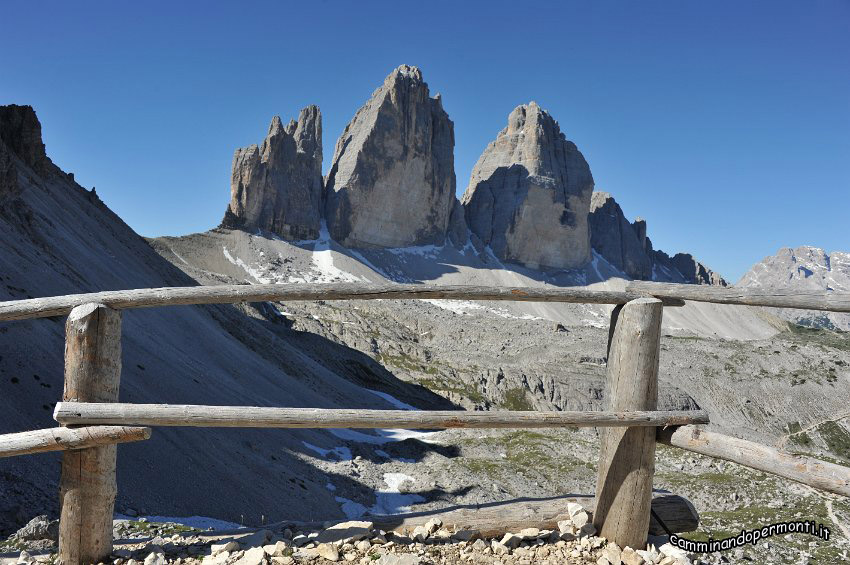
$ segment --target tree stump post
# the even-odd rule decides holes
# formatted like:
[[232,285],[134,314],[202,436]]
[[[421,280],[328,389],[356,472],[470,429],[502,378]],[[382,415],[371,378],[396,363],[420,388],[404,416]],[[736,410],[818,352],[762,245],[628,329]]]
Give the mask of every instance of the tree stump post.
[[[623,547],[628,546],[643,550],[648,536],[656,441],[654,428],[621,427],[602,429],[594,518],[593,523],[601,536]],[[657,410],[659,356],[662,313],[662,302],[654,298],[639,298],[612,311],[607,370],[606,411]]]
[[[79,565],[106,562],[112,551],[112,523],[116,491],[116,444],[65,452],[62,458],[60,490],[59,562],[65,565]],[[63,402],[117,402],[121,369],[121,313],[102,304],[89,303],[72,309],[66,323],[65,366]]]

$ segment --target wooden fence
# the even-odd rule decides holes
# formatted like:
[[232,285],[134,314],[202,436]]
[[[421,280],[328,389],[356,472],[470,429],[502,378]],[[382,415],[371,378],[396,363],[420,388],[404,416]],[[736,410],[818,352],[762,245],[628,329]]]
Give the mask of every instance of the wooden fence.
[[[61,428],[0,435],[0,457],[62,450],[59,561],[65,565],[103,562],[112,552],[112,521],[116,491],[116,444],[150,438],[150,426],[256,427],[273,428],[525,428],[585,426],[602,428],[593,522],[600,534],[622,546],[643,547],[649,531],[657,529],[649,508],[678,532],[697,527],[691,506],[678,496],[652,498],[655,447],[658,442],[745,465],[837,494],[850,496],[850,469],[808,457],[793,455],[748,441],[705,431],[697,425],[710,421],[705,411],[657,411],[658,370],[663,306],[682,306],[685,300],[850,312],[850,294],[824,293],[801,294],[755,293],[690,285],[631,282],[623,292],[565,288],[516,288],[414,285],[312,284],[210,286],[127,290],[0,302],[0,321],[67,315],[63,398],[53,413]],[[512,412],[416,411],[124,404],[117,402],[121,370],[121,311],[125,309],[173,305],[302,300],[427,299],[454,299],[614,304],[609,331],[606,412]],[[463,509],[451,512],[451,520],[473,522],[482,530],[493,529],[493,520],[509,521],[503,511],[484,510],[473,515]],[[531,503],[542,519],[553,520],[562,499],[552,503]],[[410,523],[408,517],[395,523]]]

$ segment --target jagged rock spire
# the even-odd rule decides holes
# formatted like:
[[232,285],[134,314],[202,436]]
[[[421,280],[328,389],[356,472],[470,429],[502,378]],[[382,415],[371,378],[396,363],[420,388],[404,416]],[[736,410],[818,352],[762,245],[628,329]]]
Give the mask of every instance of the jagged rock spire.
[[274,117],[262,146],[253,145],[235,151],[233,162],[231,185],[231,200],[222,225],[252,230],[260,229],[272,232],[290,240],[315,239],[319,236],[322,183],[322,135],[321,114],[318,107],[312,105],[301,110],[297,121],[292,120],[284,127],[279,116]]
[[342,244],[353,247],[397,247],[444,243],[455,198],[455,179],[453,159],[454,137],[453,124],[442,106],[440,96],[432,98],[419,68],[403,65],[393,71],[348,124],[337,143],[332,165],[326,180],[326,217],[331,235]]

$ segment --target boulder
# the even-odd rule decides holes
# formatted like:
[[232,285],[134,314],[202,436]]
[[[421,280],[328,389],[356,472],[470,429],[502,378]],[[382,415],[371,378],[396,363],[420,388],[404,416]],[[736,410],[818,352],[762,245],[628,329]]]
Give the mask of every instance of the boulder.
[[58,543],[59,531],[59,520],[50,520],[47,515],[41,515],[32,519],[23,527],[16,532],[14,536],[17,540],[27,541],[50,540]]
[[591,199],[589,221],[592,247],[610,263],[631,278],[646,279],[651,277],[651,261],[646,252],[646,222],[639,218],[633,223],[628,222],[620,206],[608,192],[594,192]]
[[321,214],[320,209],[322,190],[322,146],[321,115],[318,106],[308,106],[301,111],[297,121],[292,120],[284,127],[279,116],[273,118],[266,138],[259,148],[255,145],[236,150],[233,160],[231,183],[231,200],[222,223],[224,227],[239,228],[253,231],[258,229],[271,232],[289,240],[316,239],[319,235]]
[[534,103],[516,107],[508,118],[508,124],[487,147],[473,169],[469,185],[461,199],[469,227],[501,260],[523,264],[532,268],[552,268],[559,269],[579,267],[589,261],[591,248],[587,217],[594,183],[589,166],[575,144],[567,140],[553,117]]
[[455,177],[453,159],[454,138],[453,123],[443,109],[440,96],[432,97],[419,69],[404,65],[393,71],[348,124],[337,143],[331,168],[326,179],[326,218],[331,236],[345,246],[366,248],[389,248],[444,243],[455,198]]

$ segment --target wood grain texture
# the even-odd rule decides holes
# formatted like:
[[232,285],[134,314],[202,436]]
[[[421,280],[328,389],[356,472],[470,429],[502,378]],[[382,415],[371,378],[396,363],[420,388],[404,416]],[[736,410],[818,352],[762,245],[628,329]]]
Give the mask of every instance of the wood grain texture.
[[733,287],[722,287],[703,285],[664,283],[644,281],[631,281],[626,286],[626,292],[654,296],[664,300],[671,298],[714,303],[759,306],[839,312],[850,312],[850,293],[825,291],[821,292],[805,292],[777,289],[762,291],[751,289],[737,289]]
[[850,468],[806,456],[796,455],[750,441],[712,432],[706,431],[698,426],[688,425],[659,431],[657,437],[659,442],[701,454],[729,461],[804,484],[820,490],[850,497]]
[[[63,452],[60,482],[60,512],[59,562],[65,564],[97,563],[108,559],[112,550],[112,521],[116,491],[116,444]],[[66,323],[64,401],[117,402],[121,368],[121,313],[101,304],[86,304],[73,309]]]
[[706,423],[709,415],[702,411],[648,411],[642,412],[556,411],[548,412],[526,411],[420,411],[394,410],[294,408],[150,404],[100,403],[60,402],[55,408],[54,417],[57,422],[67,425],[133,425],[156,426],[281,428],[385,428],[408,429],[479,428],[523,428],[637,426],[646,427],[679,425],[687,423]]
[[[622,546],[644,547],[648,535],[655,452],[655,431],[648,428],[629,427],[625,428],[610,428],[602,430],[596,493],[597,497],[596,510],[593,521],[601,536]],[[612,315],[613,330],[610,334],[606,394],[606,408],[612,411],[655,410],[657,406],[657,389],[662,311],[662,302],[654,298],[643,298],[629,302]]]
[[[359,519],[372,521],[375,528],[410,535],[415,528],[434,518],[441,519],[443,527],[451,531],[476,530],[484,537],[499,537],[508,532],[516,533],[525,528],[534,527],[540,529],[558,530],[557,522],[568,519],[567,502],[579,503],[588,513],[593,514],[595,501],[594,497],[588,496],[560,496],[539,499],[527,498],[474,505],[461,505],[437,510],[395,515],[366,515]],[[653,493],[652,508],[672,533],[690,532],[698,529],[699,517],[693,505],[682,497],[674,494],[657,492]],[[345,520],[337,520],[314,522],[286,521],[273,524],[280,527],[292,526],[321,529],[327,527],[327,522],[338,523]],[[654,535],[664,535],[666,530],[653,518],[650,524],[650,532]]]
[[79,428],[55,428],[0,435],[0,457],[7,457],[55,451],[63,451],[86,448],[104,445],[145,440],[149,439],[151,434],[150,428],[140,427],[106,426],[94,426]]
[[[123,309],[178,305],[276,301],[407,299],[458,299],[469,300],[611,304],[624,303],[642,295],[628,292],[595,290],[573,287],[548,287],[544,288],[475,286],[444,286],[413,284],[385,284],[381,285],[357,283],[228,285],[156,288],[113,291],[0,302],[0,321],[67,315],[74,307],[89,303],[100,303],[115,309]],[[683,306],[682,300],[665,298],[665,306]]]

